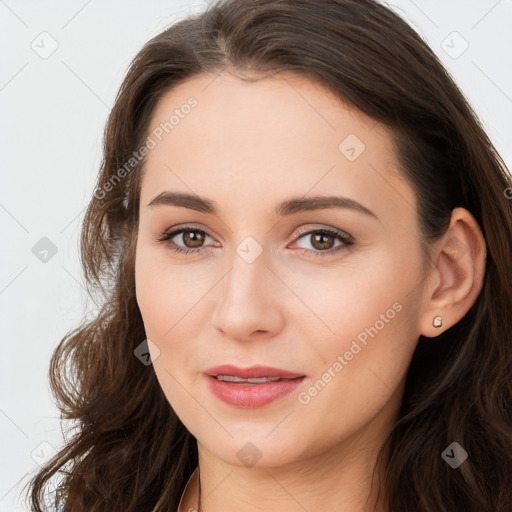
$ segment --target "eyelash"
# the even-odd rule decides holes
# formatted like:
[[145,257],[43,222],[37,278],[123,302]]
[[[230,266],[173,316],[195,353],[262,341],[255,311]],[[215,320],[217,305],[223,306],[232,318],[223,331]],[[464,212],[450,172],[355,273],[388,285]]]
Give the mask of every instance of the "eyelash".
[[[326,256],[350,249],[354,242],[348,235],[336,230],[325,228],[319,228],[299,233],[294,242],[307,235],[316,234],[322,234],[332,236],[343,243],[345,245],[341,245],[336,248],[323,251],[306,249],[303,250],[303,255],[311,253],[316,256]],[[199,233],[213,238],[208,233],[203,230],[193,227],[184,226],[169,232],[162,233],[156,240],[156,241],[161,243],[168,242],[177,235],[182,233],[189,232]],[[205,247],[195,248],[183,248],[178,246],[171,242],[166,244],[173,252],[187,254],[192,253],[199,254],[205,251]]]

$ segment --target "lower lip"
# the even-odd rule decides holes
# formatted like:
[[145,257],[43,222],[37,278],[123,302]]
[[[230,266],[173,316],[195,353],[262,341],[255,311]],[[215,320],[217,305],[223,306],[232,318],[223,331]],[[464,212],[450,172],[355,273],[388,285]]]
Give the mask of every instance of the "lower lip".
[[209,388],[214,395],[218,397],[221,401],[233,406],[243,408],[256,408],[265,406],[280,399],[292,392],[304,381],[305,377],[290,379],[284,379],[280,381],[270,382],[262,384],[238,384],[224,381],[220,381],[214,377],[207,376]]

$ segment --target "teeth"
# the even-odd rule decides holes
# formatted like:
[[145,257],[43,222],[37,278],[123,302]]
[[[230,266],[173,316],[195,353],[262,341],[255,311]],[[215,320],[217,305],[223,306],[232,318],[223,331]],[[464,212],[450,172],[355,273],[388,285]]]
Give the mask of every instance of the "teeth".
[[241,383],[246,383],[259,384],[281,380],[281,378],[277,377],[271,377],[249,378],[243,378],[236,376],[229,376],[217,375],[217,379],[221,381]]

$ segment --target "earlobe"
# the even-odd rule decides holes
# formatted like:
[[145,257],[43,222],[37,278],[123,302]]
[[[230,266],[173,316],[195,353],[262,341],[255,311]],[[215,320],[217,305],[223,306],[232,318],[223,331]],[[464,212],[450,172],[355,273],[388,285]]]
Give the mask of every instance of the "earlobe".
[[436,243],[435,267],[432,271],[424,290],[425,296],[424,305],[420,328],[421,334],[426,337],[435,337],[461,320],[474,303],[482,287],[485,269],[486,249],[485,239],[478,224],[470,212],[463,208],[458,207],[453,210],[449,228],[440,241]]

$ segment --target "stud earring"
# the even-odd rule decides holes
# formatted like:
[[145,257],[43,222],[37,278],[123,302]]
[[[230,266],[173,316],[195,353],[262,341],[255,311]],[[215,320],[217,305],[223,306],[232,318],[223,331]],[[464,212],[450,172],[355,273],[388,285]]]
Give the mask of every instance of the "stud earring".
[[442,320],[441,316],[437,316],[433,318],[433,323],[432,323],[435,328],[440,328],[442,325]]

